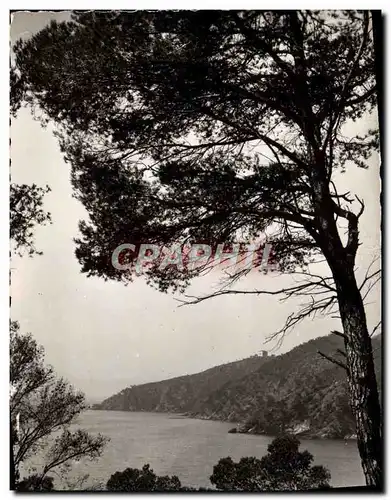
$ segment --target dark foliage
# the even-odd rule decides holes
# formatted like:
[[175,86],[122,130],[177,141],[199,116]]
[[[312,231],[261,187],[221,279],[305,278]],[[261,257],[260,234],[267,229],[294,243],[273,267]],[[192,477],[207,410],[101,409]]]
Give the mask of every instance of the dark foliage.
[[141,470],[137,469],[128,468],[121,472],[117,472],[112,475],[108,481],[106,487],[107,491],[124,492],[144,492],[181,491],[181,484],[177,476],[157,476],[150,467],[149,464],[145,464]]
[[[77,256],[86,274],[127,281],[135,270],[125,273],[114,269],[111,263],[111,253],[120,243],[148,241],[168,245],[186,240],[212,244],[241,242],[260,235],[273,221],[288,221],[272,238],[281,268],[288,270],[305,265],[323,248],[315,234],[317,219],[312,191],[314,186],[312,171],[315,151],[322,142],[329,176],[333,169],[345,169],[348,159],[362,167],[377,143],[377,131],[369,131],[368,136],[346,141],[338,127],[348,119],[357,119],[375,105],[373,48],[368,41],[361,47],[367,26],[362,14],[352,11],[324,14],[320,11],[279,12],[235,11],[132,12],[94,12],[74,14],[74,22],[50,25],[30,39],[16,43],[15,101],[39,105],[46,115],[64,127],[60,139],[65,156],[72,163],[72,181],[77,195],[89,213],[90,221],[80,223],[82,237],[77,240]],[[170,270],[162,274],[155,266],[148,277],[163,290],[185,286],[192,276]],[[330,193],[337,205],[331,208],[336,217],[348,217],[339,207],[339,195]],[[255,147],[263,142],[269,149],[270,161]],[[288,129],[292,138],[285,141],[280,139]]]
[[300,442],[297,438],[286,435],[276,438],[268,447],[268,453],[260,459],[253,457],[243,457],[237,464],[229,457],[221,459],[214,467],[210,481],[216,486],[218,490],[229,491],[253,492],[258,491],[289,491],[302,490],[325,489],[329,488],[330,473],[324,466],[312,466],[313,456],[307,451],[299,451]]
[[36,225],[44,225],[51,222],[51,218],[50,213],[43,211],[43,198],[46,193],[50,192],[50,187],[40,188],[35,185],[17,184],[10,184],[10,237],[13,245],[13,249],[17,254],[22,255],[25,251],[30,256],[37,254],[42,254],[35,248],[34,241],[34,230]]
[[16,490],[20,492],[28,492],[32,491],[39,492],[46,492],[54,490],[54,483],[52,477],[47,476],[42,479],[39,475],[35,474],[29,476],[21,481],[17,484]]

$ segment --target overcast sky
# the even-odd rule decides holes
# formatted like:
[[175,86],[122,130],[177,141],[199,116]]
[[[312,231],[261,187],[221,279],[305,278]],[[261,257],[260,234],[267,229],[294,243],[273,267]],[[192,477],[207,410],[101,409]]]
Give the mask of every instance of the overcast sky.
[[[20,322],[22,331],[29,331],[45,347],[47,361],[63,376],[93,399],[106,397],[130,385],[197,372],[215,365],[249,356],[264,348],[265,337],[282,326],[286,317],[295,307],[295,302],[280,303],[276,297],[239,296],[221,297],[192,306],[179,308],[173,296],[162,294],[148,287],[141,278],[128,286],[95,278],[88,278],[80,272],[80,266],[74,255],[73,239],[78,233],[78,221],[85,217],[83,206],[72,197],[69,165],[65,164],[50,126],[44,130],[27,109],[22,109],[11,127],[11,168],[12,182],[43,185],[48,184],[52,190],[45,198],[45,209],[51,212],[54,224],[36,229],[36,247],[45,254],[31,258],[15,258],[12,262],[12,319]],[[342,189],[348,189],[365,200],[366,210],[360,221],[360,238],[362,243],[357,260],[358,275],[362,276],[374,255],[380,253],[379,157],[375,154],[370,161],[368,170],[353,168],[337,180]],[[286,337],[279,352],[284,352],[305,341],[328,333],[340,324],[335,318],[321,318],[301,324]],[[15,13],[10,33],[13,41],[21,36],[26,37],[42,28],[52,18],[62,21],[70,18],[68,13],[41,13]],[[249,289],[275,287],[277,278],[282,287],[291,283],[291,279],[252,274],[240,287]],[[370,296],[367,308],[369,328],[373,327],[380,317],[379,290],[379,286]],[[215,273],[195,282],[189,293],[194,294],[209,293],[220,277]],[[377,126],[376,117],[371,117],[373,127]],[[362,122],[353,126],[363,128]]]

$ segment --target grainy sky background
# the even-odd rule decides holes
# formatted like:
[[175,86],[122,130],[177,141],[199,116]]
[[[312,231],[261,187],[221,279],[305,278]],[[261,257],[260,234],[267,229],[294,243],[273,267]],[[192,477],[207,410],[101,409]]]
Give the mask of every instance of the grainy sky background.
[[[45,198],[45,209],[52,213],[53,224],[36,230],[36,245],[45,255],[32,258],[14,258],[12,262],[12,319],[20,321],[22,331],[30,331],[46,350],[46,360],[54,366],[57,372],[86,393],[90,400],[100,399],[131,385],[200,371],[215,365],[249,356],[264,348],[265,337],[282,326],[287,315],[297,306],[297,302],[280,303],[276,297],[239,296],[221,297],[193,306],[180,308],[172,295],[164,295],[148,287],[141,278],[128,286],[87,277],[80,273],[80,267],[75,257],[73,238],[78,234],[78,221],[85,217],[83,206],[72,197],[69,166],[65,164],[50,126],[45,129],[33,119],[29,110],[22,109],[11,127],[12,182],[43,185],[48,184],[53,190]],[[368,170],[353,168],[337,178],[338,186],[365,199],[366,209],[360,223],[360,238],[362,243],[357,260],[358,276],[362,276],[374,256],[380,253],[379,157],[375,154],[370,161]],[[52,18],[61,21],[69,19],[69,13],[21,13],[14,14],[11,30],[11,42],[41,30]],[[327,334],[340,323],[333,318],[321,318],[303,323],[286,337],[279,352],[284,352],[312,338]],[[250,289],[286,286],[292,283],[289,277],[282,278],[253,274],[239,287]],[[380,286],[371,293],[367,308],[369,328],[376,324],[380,315]],[[206,294],[218,283],[219,275],[214,273],[194,283],[188,293]],[[366,121],[349,126],[349,131],[365,128],[378,126],[376,115]]]

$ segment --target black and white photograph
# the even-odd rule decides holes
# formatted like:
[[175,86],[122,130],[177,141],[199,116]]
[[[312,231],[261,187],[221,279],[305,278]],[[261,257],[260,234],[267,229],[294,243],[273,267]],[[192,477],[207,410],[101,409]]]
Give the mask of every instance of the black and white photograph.
[[9,410],[5,418],[9,445],[8,490],[19,492],[315,492],[385,492],[382,280],[384,161],[385,16],[382,10],[291,10],[212,9],[145,9],[140,2],[138,10],[13,10],[9,12],[9,221],[6,322],[9,333]]

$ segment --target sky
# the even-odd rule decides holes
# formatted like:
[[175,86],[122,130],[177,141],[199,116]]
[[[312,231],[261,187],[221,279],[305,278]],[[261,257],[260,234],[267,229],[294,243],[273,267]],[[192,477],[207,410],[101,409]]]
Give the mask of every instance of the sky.
[[[80,272],[80,266],[74,254],[75,246],[73,240],[78,234],[78,222],[87,216],[83,207],[72,195],[69,165],[65,164],[50,125],[45,129],[32,116],[28,109],[22,109],[11,125],[11,182],[51,186],[51,192],[45,196],[44,208],[52,214],[53,224],[37,228],[35,234],[36,247],[43,252],[43,256],[12,258],[12,303],[11,318],[20,322],[22,332],[30,332],[45,349],[47,362],[53,365],[57,373],[85,392],[88,399],[94,401],[111,395],[127,386],[197,372],[219,364],[245,358],[263,349],[270,349],[274,344],[264,344],[267,335],[282,327],[286,318],[299,304],[294,301],[282,303],[275,297],[239,295],[220,297],[191,306],[179,307],[178,296],[163,294],[147,286],[141,277],[128,285],[88,277]],[[360,221],[360,238],[362,243],[357,259],[357,276],[362,276],[374,256],[380,254],[380,184],[378,155],[372,155],[368,170],[353,168],[336,179],[341,190],[348,190],[364,199],[367,208]],[[279,352],[285,352],[299,344],[323,335],[340,326],[338,319],[327,317],[303,322],[285,338]],[[11,27],[11,41],[41,30],[53,17],[59,21],[69,19],[69,13],[32,12],[15,13]],[[239,288],[246,289],[285,287],[292,283],[292,279],[253,273]],[[220,278],[216,272],[195,282],[187,293],[195,295],[209,294]],[[371,293],[367,310],[368,324],[371,329],[380,319],[380,286]],[[377,116],[370,116],[364,126],[365,130],[370,119],[372,127],[377,127]],[[350,131],[363,129],[363,122],[350,125]]]

